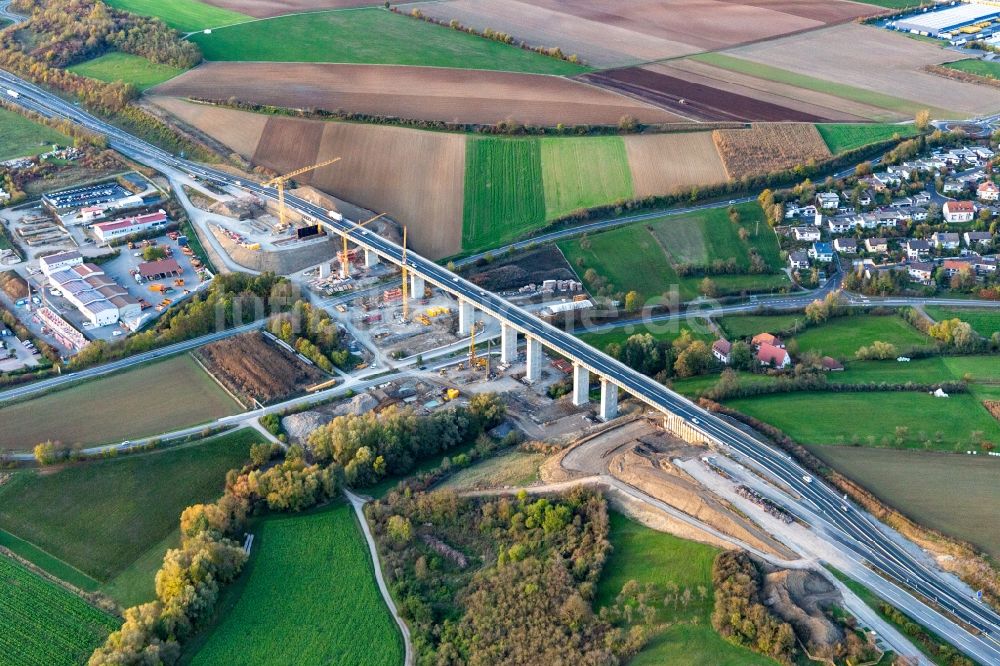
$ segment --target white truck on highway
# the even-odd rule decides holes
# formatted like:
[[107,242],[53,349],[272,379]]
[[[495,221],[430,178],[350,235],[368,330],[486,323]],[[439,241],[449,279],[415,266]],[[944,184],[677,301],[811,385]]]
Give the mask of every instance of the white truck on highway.
[[812,482],[812,477],[809,475],[803,475],[802,478],[803,482],[807,483],[807,484]]
[[7,89],[6,92],[7,95],[15,99],[19,99],[20,95],[17,91],[11,89]]

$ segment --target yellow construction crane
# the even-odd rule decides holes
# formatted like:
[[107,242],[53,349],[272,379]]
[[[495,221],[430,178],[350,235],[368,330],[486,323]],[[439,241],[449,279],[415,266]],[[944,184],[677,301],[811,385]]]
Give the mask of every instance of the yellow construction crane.
[[[350,278],[350,263],[348,259],[348,237],[346,233],[343,237],[342,273],[342,278],[346,279]],[[361,228],[385,216],[386,214],[382,213],[355,225],[356,227]]]
[[284,192],[285,184],[294,177],[321,167],[327,166],[340,160],[342,158],[338,157],[314,165],[303,167],[287,174],[282,175],[261,184],[266,187],[276,187],[278,192],[279,227],[282,231],[287,228],[286,211],[284,197]]

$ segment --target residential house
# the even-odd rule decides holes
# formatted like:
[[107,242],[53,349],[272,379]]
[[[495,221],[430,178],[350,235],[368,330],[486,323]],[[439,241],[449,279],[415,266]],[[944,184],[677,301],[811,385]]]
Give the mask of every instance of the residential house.
[[713,342],[712,349],[713,356],[721,362],[728,365],[730,361],[730,354],[732,346],[731,343],[724,339],[720,339]]
[[969,201],[948,201],[943,205],[942,210],[945,222],[950,223],[963,223],[972,221],[975,215],[975,205]]
[[806,251],[793,251],[789,253],[789,265],[792,270],[797,270],[808,269],[810,265],[809,256]]
[[858,204],[861,206],[869,206],[873,204],[874,198],[873,193],[869,190],[865,190],[858,195]]
[[819,241],[821,236],[821,230],[815,227],[801,226],[799,227],[794,227],[792,231],[795,239],[798,241]]
[[886,238],[869,238],[865,240],[865,247],[868,252],[875,253],[888,253],[888,242]]
[[913,261],[918,261],[930,257],[931,246],[928,241],[920,239],[908,239],[904,244],[904,248],[907,258]]
[[822,192],[816,194],[816,204],[818,208],[826,210],[833,210],[837,209],[840,203],[840,198],[838,194],[834,192]]
[[752,338],[751,343],[755,348],[765,344],[780,348],[784,348],[784,343],[776,336],[770,333],[764,332],[756,335]]
[[992,241],[992,235],[988,232],[970,231],[964,233],[964,239],[967,247],[972,248],[978,245],[989,245]]
[[858,251],[858,246],[857,241],[853,238],[837,238],[834,242],[834,247],[838,253],[853,254]]
[[908,274],[913,279],[923,283],[928,283],[932,280],[933,272],[935,267],[933,263],[925,262],[914,262],[907,265]]
[[841,217],[832,217],[827,219],[827,225],[831,234],[842,234],[852,232],[856,225],[856,218],[850,217]]
[[959,248],[960,244],[960,237],[958,233],[948,232],[935,232],[932,236],[932,241],[935,247],[941,250],[951,250]]
[[823,263],[829,263],[833,261],[834,255],[833,249],[831,244],[827,242],[814,242],[808,251],[809,256]]
[[926,208],[914,205],[914,206],[899,209],[899,219],[904,219],[912,220],[916,222],[922,222],[927,219],[928,215]]
[[998,264],[997,257],[993,256],[984,257],[977,255],[973,255],[970,259],[970,263],[977,274],[982,275],[996,273]]
[[974,270],[970,261],[961,259],[945,259],[942,265],[943,269],[950,278],[963,270],[972,271]]
[[996,201],[1000,200],[1000,188],[991,180],[986,180],[977,187],[977,198],[982,201]]
[[948,194],[958,194],[963,192],[966,188],[965,183],[962,181],[954,179],[949,179],[944,182],[942,189],[943,193]]
[[764,343],[759,346],[756,353],[756,360],[763,366],[767,366],[775,368],[785,368],[791,365],[791,360],[787,351],[783,348]]
[[924,206],[928,205],[931,201],[931,194],[926,191],[922,191],[913,195],[913,205],[918,206]]

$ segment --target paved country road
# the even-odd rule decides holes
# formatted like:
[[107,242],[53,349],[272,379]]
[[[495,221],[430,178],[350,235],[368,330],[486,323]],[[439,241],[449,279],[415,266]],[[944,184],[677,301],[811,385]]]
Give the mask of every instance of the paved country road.
[[[941,619],[934,627],[946,640],[982,663],[1000,664],[1000,614],[976,598],[970,589],[940,568],[913,545],[820,480],[811,478],[803,467],[790,456],[660,384],[583,343],[579,339],[540,320],[524,310],[458,276],[416,253],[407,252],[405,258],[401,247],[346,220],[331,219],[325,210],[293,195],[286,197],[286,204],[308,218],[319,221],[336,233],[417,275],[568,358],[662,412],[672,414],[717,446],[750,460],[764,474],[791,489],[826,521],[826,534],[847,547],[901,591],[909,589],[928,601],[928,611],[937,606],[957,620],[935,613]],[[49,116],[67,119],[108,136],[110,147],[154,168],[182,169],[202,177],[217,180],[274,201],[275,189],[237,179],[231,174],[176,157],[80,110],[75,106],[9,73],[0,72],[3,86],[17,93],[16,103]]]

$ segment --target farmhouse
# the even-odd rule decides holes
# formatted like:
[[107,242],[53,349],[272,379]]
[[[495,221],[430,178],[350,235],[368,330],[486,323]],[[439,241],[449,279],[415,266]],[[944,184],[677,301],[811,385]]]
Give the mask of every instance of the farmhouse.
[[770,333],[764,332],[756,335],[752,338],[751,343],[753,346],[758,347],[765,344],[780,348],[784,348],[784,343],[776,336]]
[[960,223],[969,222],[973,220],[975,213],[975,206],[972,202],[966,201],[947,201],[942,208],[944,220],[949,223]]
[[759,346],[756,353],[756,360],[763,366],[768,366],[776,368],[787,368],[791,363],[790,357],[785,349],[764,343]]
[[178,276],[182,274],[183,270],[175,259],[169,258],[155,261],[140,263],[138,269],[141,276],[144,280],[154,280]]
[[731,343],[724,339],[719,339],[714,342],[712,346],[712,352],[714,357],[724,364],[728,364],[730,360]]
[[112,221],[93,224],[93,230],[98,240],[105,243],[116,238],[120,238],[143,232],[154,227],[166,225],[167,217],[165,210],[161,209],[154,213],[123,218]]
[[808,269],[810,264],[809,255],[804,251],[794,251],[789,253],[789,264],[791,269],[795,270]]
[[847,254],[855,254],[858,250],[857,241],[853,238],[837,238],[834,242],[834,248],[839,252]]
[[977,197],[982,201],[996,201],[1000,200],[1000,188],[991,180],[986,180],[977,187]]
[[960,245],[960,237],[958,233],[944,232],[935,232],[932,236],[932,240],[936,248],[941,249],[957,249]]
[[886,238],[869,238],[865,240],[865,247],[868,252],[875,253],[884,253],[888,252],[888,242]]
[[831,244],[826,242],[814,242],[812,246],[808,251],[809,256],[820,262],[829,263],[833,261],[833,249]]

